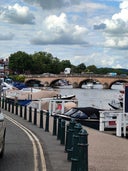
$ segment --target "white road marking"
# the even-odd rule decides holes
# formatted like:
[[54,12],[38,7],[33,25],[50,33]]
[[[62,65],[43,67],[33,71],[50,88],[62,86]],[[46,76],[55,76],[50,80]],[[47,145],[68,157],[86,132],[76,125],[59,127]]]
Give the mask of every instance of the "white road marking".
[[[25,132],[29,138],[32,143],[33,147],[34,163],[34,171],[39,171],[38,165],[37,154],[37,146],[38,145],[39,150],[40,154],[41,162],[42,171],[47,171],[46,167],[46,163],[43,150],[40,142],[36,135],[30,130],[24,126],[20,123],[10,117],[6,115],[5,114],[5,118],[12,122],[14,124]],[[37,144],[36,146],[36,142]]]

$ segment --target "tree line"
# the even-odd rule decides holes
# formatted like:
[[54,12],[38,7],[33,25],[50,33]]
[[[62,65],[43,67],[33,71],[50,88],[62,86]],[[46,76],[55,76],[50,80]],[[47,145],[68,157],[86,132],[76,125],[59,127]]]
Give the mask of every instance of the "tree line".
[[48,73],[59,74],[63,72],[65,68],[71,68],[71,72],[80,74],[81,73],[91,73],[89,72],[96,74],[106,74],[112,72],[116,72],[118,75],[123,74],[127,74],[128,70],[126,69],[122,69],[104,68],[98,68],[94,65],[91,65],[87,66],[83,63],[80,63],[80,64],[76,66],[72,64],[71,64],[70,60],[61,60],[58,58],[53,56],[51,53],[39,51],[40,52],[36,52],[33,54],[29,54],[25,52],[19,51],[15,53],[14,53],[9,56],[9,68],[12,74],[18,75],[21,74],[39,74]]

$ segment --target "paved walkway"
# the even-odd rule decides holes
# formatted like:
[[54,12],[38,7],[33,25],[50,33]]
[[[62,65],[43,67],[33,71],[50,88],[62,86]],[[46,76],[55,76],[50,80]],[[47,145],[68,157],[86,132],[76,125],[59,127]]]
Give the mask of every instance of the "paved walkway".
[[[89,143],[88,150],[89,170],[90,171],[128,171],[128,139],[117,137],[113,135],[107,134],[87,127],[83,127],[88,133],[88,145]],[[20,122],[33,131],[39,137],[42,142],[42,144],[45,154],[47,166],[47,171],[71,171],[71,164],[72,163],[67,160],[67,153],[64,152],[65,146],[60,144],[60,140],[57,140],[57,136],[53,136],[52,134],[53,124],[53,119],[54,118],[50,117],[50,132],[45,132],[44,129],[39,128],[31,123],[30,123],[23,119],[18,116],[10,114],[11,113],[6,112],[6,113]]]

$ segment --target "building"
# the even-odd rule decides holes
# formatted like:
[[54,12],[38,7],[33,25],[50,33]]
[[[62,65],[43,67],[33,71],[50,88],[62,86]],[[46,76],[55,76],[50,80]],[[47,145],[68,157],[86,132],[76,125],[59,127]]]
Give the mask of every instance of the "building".
[[7,59],[0,59],[0,77],[3,78],[7,76],[8,74],[9,76],[9,66],[8,68],[9,64],[9,60]]

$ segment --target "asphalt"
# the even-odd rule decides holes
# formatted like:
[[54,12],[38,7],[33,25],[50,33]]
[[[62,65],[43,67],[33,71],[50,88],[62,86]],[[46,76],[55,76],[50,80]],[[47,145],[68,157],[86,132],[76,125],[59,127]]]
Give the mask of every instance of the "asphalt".
[[[83,126],[81,127],[86,130],[88,134],[88,171],[128,171],[128,139],[109,134],[105,132],[100,132],[91,128]],[[38,136],[41,141],[45,156],[47,168],[47,171],[71,171],[71,162],[67,160],[67,154],[65,151],[65,145],[61,145],[60,140],[58,140],[56,135],[53,135],[53,117],[50,117],[49,126],[49,132],[45,131],[45,128],[39,128],[31,123],[16,115],[13,115],[7,112],[6,113],[17,120],[30,129]],[[44,127],[45,127],[45,120],[44,122]]]

